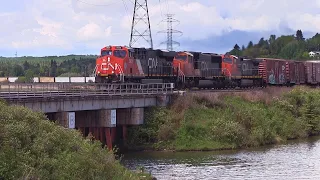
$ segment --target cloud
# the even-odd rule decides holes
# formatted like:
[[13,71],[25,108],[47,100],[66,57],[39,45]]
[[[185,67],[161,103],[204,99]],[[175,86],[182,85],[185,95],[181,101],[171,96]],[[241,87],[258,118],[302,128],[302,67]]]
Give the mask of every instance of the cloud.
[[106,37],[110,36],[111,32],[111,26],[104,30],[98,25],[94,23],[90,23],[88,24],[87,24],[78,30],[77,35],[77,36],[79,40],[88,41],[96,40],[101,38],[102,37]]
[[[2,24],[0,31],[1,38],[0,42],[0,52],[12,52],[16,49],[28,55],[82,54],[83,52],[97,54],[100,48],[106,45],[128,45],[129,41],[133,9],[133,0],[52,0],[48,1],[38,0],[13,0],[3,3],[0,9],[0,20]],[[288,34],[300,29],[314,34],[320,30],[320,17],[319,12],[320,0],[309,1],[301,0],[244,0],[240,2],[232,0],[212,0],[208,1],[202,0],[170,0],[156,1],[148,1],[154,48],[166,48],[159,43],[166,40],[166,34],[156,32],[167,29],[165,13],[175,13],[174,18],[180,21],[180,23],[174,23],[173,28],[183,32],[183,36],[179,37],[174,34],[174,40],[181,42],[181,48],[188,48],[208,50],[220,49],[223,51],[239,41],[246,42],[259,36],[269,36],[269,34]],[[144,41],[140,41],[136,46],[148,46]],[[9,56],[13,54],[0,54]]]

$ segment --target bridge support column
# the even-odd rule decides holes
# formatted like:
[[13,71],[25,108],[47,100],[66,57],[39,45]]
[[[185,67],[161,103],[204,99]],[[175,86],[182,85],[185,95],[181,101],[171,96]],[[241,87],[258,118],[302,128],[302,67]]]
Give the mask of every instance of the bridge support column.
[[75,127],[76,121],[75,112],[57,112],[56,114],[55,112],[54,118],[58,123],[60,125],[66,128],[69,128],[74,129]]
[[118,109],[117,113],[118,125],[122,125],[122,133],[124,142],[127,138],[127,126],[134,125],[142,125],[144,121],[144,108],[129,108],[127,109]]
[[98,111],[99,117],[98,123],[100,127],[104,128],[105,134],[106,143],[108,147],[109,150],[112,150],[113,146],[114,145],[112,145],[115,140],[116,132],[116,121],[117,117],[116,110],[107,110],[103,109]]

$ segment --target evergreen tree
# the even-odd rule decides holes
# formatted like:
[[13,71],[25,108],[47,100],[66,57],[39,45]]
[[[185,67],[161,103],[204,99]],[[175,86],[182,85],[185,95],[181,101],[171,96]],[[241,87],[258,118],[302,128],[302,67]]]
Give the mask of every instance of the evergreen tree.
[[296,38],[298,41],[302,41],[306,39],[305,38],[304,39],[303,34],[301,30],[297,30],[296,34]]
[[244,51],[245,50],[245,46],[243,45],[242,44],[241,51]]
[[249,41],[247,48],[248,50],[248,48],[252,48],[253,46],[253,42],[251,41]]
[[240,48],[238,44],[235,44],[234,49],[236,50],[240,50]]

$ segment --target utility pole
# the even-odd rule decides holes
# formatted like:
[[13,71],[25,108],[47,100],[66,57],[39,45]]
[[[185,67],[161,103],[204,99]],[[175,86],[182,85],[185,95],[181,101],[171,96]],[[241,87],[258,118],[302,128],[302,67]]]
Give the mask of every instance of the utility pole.
[[160,33],[166,33],[167,35],[167,41],[160,43],[163,44],[167,44],[167,49],[168,51],[172,51],[173,49],[173,44],[177,44],[179,47],[180,43],[178,42],[173,40],[173,33],[183,34],[181,33],[183,32],[176,30],[173,29],[173,24],[174,22],[178,22],[179,24],[179,21],[175,19],[173,19],[174,14],[166,14],[167,17],[166,20],[161,21],[161,22],[166,21],[167,25],[167,30],[165,31],[166,30],[157,32]]
[[133,47],[134,44],[137,43],[140,38],[144,39],[150,46],[150,48],[154,49],[153,48],[153,43],[152,39],[150,22],[148,8],[147,0],[135,0],[134,6],[134,10],[132,22],[131,31],[131,35],[130,40],[129,47]]

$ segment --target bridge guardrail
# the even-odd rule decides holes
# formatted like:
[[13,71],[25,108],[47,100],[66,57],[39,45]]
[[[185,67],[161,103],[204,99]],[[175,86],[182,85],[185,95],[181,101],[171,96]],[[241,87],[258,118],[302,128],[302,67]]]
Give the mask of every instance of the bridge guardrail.
[[62,97],[78,97],[101,96],[124,96],[162,94],[168,94],[173,93],[174,86],[173,83],[165,83],[143,84],[97,84],[77,83],[79,84],[71,83],[40,83],[42,84],[34,83],[16,83],[14,84],[8,83],[6,84],[0,84],[0,99],[27,99],[31,98]]

